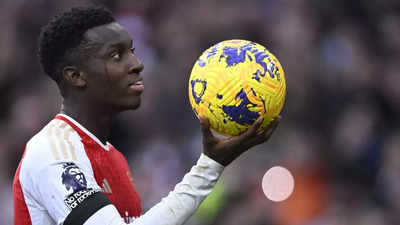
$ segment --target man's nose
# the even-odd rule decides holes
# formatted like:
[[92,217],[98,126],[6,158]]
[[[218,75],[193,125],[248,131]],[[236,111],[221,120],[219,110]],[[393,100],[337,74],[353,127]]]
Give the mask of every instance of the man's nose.
[[137,74],[141,72],[142,70],[143,72],[144,66],[141,62],[140,60],[135,57],[134,58],[133,63],[129,69],[129,73],[137,73]]

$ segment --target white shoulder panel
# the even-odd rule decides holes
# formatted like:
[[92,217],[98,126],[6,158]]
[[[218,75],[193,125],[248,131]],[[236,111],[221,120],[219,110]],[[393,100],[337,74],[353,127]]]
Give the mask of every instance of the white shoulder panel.
[[63,120],[54,119],[28,142],[26,148],[20,171],[20,181],[24,195],[25,201],[28,207],[33,224],[48,224],[44,220],[53,220],[58,224],[62,223],[71,210],[71,206],[65,202],[68,195],[79,189],[83,188],[101,190],[95,180],[91,164],[87,156],[79,134]]

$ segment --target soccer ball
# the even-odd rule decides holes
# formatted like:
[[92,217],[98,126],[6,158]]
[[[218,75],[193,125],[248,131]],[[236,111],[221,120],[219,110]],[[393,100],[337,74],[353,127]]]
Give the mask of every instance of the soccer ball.
[[189,83],[189,98],[191,106],[197,117],[202,114],[209,119],[211,128],[218,133],[227,136],[235,136],[247,130],[255,121],[260,116],[264,116],[264,121],[259,130],[264,128],[271,122],[273,118],[280,114],[285,101],[286,91],[286,87],[284,71],[280,63],[274,55],[261,45],[247,40],[227,40],[217,44],[204,51],[195,63],[191,72]]

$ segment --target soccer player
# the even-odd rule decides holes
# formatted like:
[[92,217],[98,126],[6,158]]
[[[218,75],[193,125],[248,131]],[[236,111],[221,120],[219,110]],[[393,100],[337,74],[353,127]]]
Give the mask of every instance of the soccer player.
[[141,74],[144,67],[134,53],[134,42],[123,27],[115,21],[107,9],[96,7],[74,8],[54,18],[42,30],[39,40],[39,55],[41,64],[44,70],[57,84],[63,99],[60,113],[32,138],[28,142],[23,156],[16,172],[13,184],[14,216],[14,225],[51,225],[55,224],[74,225],[120,225],[124,224],[147,225],[172,225],[183,224],[195,211],[203,200],[211,191],[225,167],[250,147],[265,142],[271,135],[279,122],[280,118],[275,119],[265,130],[257,131],[262,121],[261,117],[244,133],[237,137],[222,139],[213,136],[207,119],[201,115],[200,122],[203,138],[203,152],[196,164],[183,178],[169,194],[147,212],[142,215],[140,199],[135,189],[132,177],[124,156],[108,142],[111,122],[114,116],[122,111],[136,109],[140,106],[141,94],[144,90]]

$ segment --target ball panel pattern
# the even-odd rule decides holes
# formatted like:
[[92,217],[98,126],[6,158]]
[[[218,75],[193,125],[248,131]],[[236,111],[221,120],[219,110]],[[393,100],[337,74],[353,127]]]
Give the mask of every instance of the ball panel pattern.
[[277,58],[264,47],[256,43],[244,40],[227,40],[219,43],[211,47],[204,52],[194,64],[189,81],[189,97],[190,103],[197,117],[201,114],[205,115],[210,121],[211,128],[218,133],[229,136],[235,136],[245,131],[259,116],[263,116],[265,119],[260,129],[264,128],[271,122],[272,118],[278,115],[282,109],[285,100],[286,90],[285,78],[283,69]]

